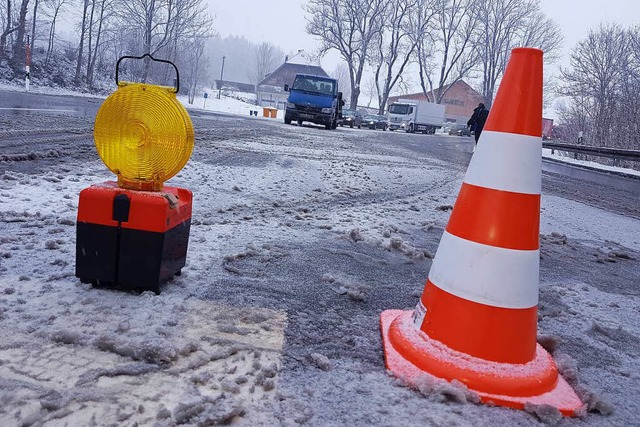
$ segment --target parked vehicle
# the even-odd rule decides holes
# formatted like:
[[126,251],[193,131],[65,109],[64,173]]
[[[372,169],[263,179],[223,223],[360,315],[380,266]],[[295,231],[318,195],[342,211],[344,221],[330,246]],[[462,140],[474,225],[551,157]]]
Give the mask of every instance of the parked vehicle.
[[363,118],[361,113],[355,110],[347,109],[342,109],[342,117],[338,121],[338,125],[343,126],[349,126],[352,128],[356,126],[361,129]]
[[389,130],[401,129],[411,133],[420,132],[427,134],[434,134],[435,130],[441,127],[445,117],[445,106],[441,104],[436,104],[421,100],[405,100],[401,99],[393,103],[389,106]]
[[284,90],[289,92],[284,120],[285,124],[291,124],[292,120],[300,124],[307,122],[323,125],[328,129],[335,129],[342,110],[342,93],[338,91],[338,83],[336,79],[321,76],[304,74],[297,74],[291,87],[285,85]]
[[454,124],[449,130],[448,134],[450,135],[467,136],[471,136],[471,132],[469,128],[466,124]]
[[454,122],[444,122],[441,129],[442,131],[443,132],[448,134],[451,129],[456,126],[456,123]]
[[388,125],[388,121],[385,116],[377,115],[368,115],[363,118],[363,126],[367,127],[370,129],[381,129],[386,132]]

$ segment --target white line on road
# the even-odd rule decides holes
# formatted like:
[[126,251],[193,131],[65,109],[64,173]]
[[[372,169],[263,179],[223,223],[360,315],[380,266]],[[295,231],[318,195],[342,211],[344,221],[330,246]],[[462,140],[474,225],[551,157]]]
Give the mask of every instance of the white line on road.
[[76,112],[76,110],[64,109],[42,109],[26,108],[6,107],[0,107],[0,110],[8,110],[29,111],[38,111],[59,112]]

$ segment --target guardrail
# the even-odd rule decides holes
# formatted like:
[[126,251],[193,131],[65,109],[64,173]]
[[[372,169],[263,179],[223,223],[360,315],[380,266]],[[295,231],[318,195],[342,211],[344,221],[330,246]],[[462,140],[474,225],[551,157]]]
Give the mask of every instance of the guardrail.
[[611,148],[589,146],[543,141],[543,147],[546,148],[551,149],[553,155],[553,150],[557,150],[564,151],[594,155],[616,159],[636,161],[640,162],[640,150],[630,150]]

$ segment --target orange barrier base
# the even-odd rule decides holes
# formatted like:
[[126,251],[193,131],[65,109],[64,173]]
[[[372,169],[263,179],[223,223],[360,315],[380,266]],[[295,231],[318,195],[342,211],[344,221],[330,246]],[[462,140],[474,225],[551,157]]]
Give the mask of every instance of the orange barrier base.
[[570,386],[558,372],[552,357],[538,344],[535,360],[522,365],[493,362],[477,358],[452,350],[418,330],[413,323],[413,311],[387,310],[381,314],[381,325],[386,365],[396,376],[415,386],[420,378],[427,376],[449,381],[456,379],[465,384],[473,392],[477,393],[482,402],[518,409],[523,409],[526,403],[537,405],[547,404],[557,408],[564,416],[577,416],[576,411],[585,405]]

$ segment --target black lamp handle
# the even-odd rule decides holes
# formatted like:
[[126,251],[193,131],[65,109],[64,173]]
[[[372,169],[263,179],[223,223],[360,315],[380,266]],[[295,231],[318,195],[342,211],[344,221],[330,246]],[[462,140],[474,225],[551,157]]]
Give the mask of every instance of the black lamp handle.
[[124,59],[143,59],[148,56],[152,61],[160,62],[170,64],[174,68],[176,73],[175,88],[175,93],[179,93],[179,72],[177,66],[171,61],[153,58],[149,53],[139,56],[123,56],[118,59],[116,66],[116,73],[115,77],[117,86],[119,83],[119,68],[120,62]]

